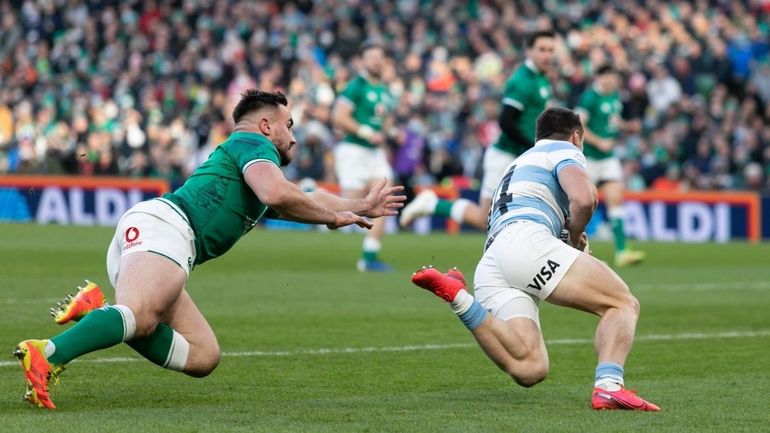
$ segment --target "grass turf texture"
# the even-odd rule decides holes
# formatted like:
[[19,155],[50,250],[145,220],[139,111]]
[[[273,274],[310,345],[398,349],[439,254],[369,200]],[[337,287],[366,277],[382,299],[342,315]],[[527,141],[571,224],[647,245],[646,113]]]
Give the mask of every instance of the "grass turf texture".
[[[399,269],[390,275],[358,274],[354,269],[362,237],[356,235],[255,231],[240,242],[230,253],[193,271],[189,291],[217,333],[225,355],[218,369],[206,379],[194,379],[155,367],[123,345],[89,355],[70,365],[53,400],[59,408],[52,412],[32,408],[20,400],[24,388],[21,370],[9,352],[23,338],[45,338],[63,330],[48,317],[47,309],[86,277],[98,281],[113,300],[103,267],[111,229],[0,224],[0,347],[8,356],[0,359],[0,431],[14,432],[76,431],[81,432],[125,431],[226,432],[280,431],[327,432],[402,431],[406,432],[493,431],[559,432],[610,431],[700,432],[767,431],[767,391],[770,387],[770,282],[770,245],[635,244],[650,257],[644,265],[620,271],[643,305],[637,341],[626,366],[626,383],[663,408],[661,413],[595,412],[588,408],[595,364],[592,338],[597,319],[589,315],[543,304],[541,319],[551,358],[551,373],[545,382],[531,389],[520,388],[489,362],[445,304],[408,283],[417,265],[433,263],[442,268],[457,264],[470,279],[484,239],[479,235],[417,237],[407,234],[386,238],[383,258]],[[591,242],[597,257],[610,259],[611,245]]]

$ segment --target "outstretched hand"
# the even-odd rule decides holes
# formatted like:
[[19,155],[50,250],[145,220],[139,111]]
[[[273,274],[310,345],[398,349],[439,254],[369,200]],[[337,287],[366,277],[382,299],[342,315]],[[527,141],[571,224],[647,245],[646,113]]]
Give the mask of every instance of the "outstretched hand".
[[326,224],[327,228],[334,230],[346,226],[354,224],[367,229],[371,229],[373,225],[372,222],[367,219],[352,212],[346,211],[340,212],[335,212],[335,221],[332,223]]
[[387,179],[383,179],[371,188],[365,199],[367,206],[367,210],[362,214],[368,217],[375,218],[385,216],[393,216],[398,214],[398,209],[403,207],[407,196],[402,194],[404,186],[395,186],[387,187]]

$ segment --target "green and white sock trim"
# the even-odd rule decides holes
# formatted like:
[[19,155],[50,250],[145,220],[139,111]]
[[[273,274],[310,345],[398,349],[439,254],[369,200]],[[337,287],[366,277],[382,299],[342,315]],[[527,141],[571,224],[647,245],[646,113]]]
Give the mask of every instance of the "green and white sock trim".
[[454,201],[450,211],[450,215],[451,219],[460,224],[464,222],[464,216],[465,210],[473,203],[469,200],[461,198]]
[[162,367],[165,368],[176,371],[183,371],[188,358],[190,347],[189,342],[180,334],[174,330],[170,349],[166,361]]
[[135,316],[132,310],[128,307],[124,305],[112,305],[114,306],[101,307],[104,308],[113,308],[119,312],[123,321],[123,336],[122,341],[126,341],[131,340],[134,336],[136,328],[136,321]]

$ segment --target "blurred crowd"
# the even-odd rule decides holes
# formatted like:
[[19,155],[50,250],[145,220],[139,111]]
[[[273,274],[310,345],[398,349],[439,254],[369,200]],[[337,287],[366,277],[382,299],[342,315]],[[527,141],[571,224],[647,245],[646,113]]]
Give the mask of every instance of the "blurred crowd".
[[641,126],[619,140],[616,153],[623,159],[629,189],[770,189],[770,0],[626,1],[583,1],[340,0],[258,1],[190,0],[173,1],[131,0],[116,2],[101,0],[0,0],[0,173],[160,176],[179,183],[231,132],[231,110],[245,88],[283,89],[289,96],[300,146],[288,173],[290,177],[334,181],[331,149],[340,136],[330,125],[330,110],[336,95],[359,69],[358,48],[364,40],[384,43],[392,59],[384,75],[399,103],[389,141],[393,166],[401,180],[411,185],[437,183],[451,179],[478,179],[483,152],[499,135],[498,117],[503,83],[525,56],[525,37],[536,30],[555,29],[560,36],[551,78],[558,104],[573,108],[596,68],[608,62],[621,71],[624,117]]

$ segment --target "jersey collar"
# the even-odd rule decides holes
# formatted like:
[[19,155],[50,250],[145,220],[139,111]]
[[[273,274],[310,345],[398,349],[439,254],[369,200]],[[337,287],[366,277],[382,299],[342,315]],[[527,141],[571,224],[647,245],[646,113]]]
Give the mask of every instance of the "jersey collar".
[[562,140],[542,139],[535,142],[534,146],[549,145],[547,144],[558,143],[565,143],[577,148],[574,144],[568,141]]
[[527,67],[533,72],[537,74],[542,74],[542,72],[534,63],[531,59],[526,59],[524,63],[526,67]]

